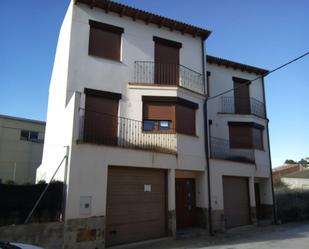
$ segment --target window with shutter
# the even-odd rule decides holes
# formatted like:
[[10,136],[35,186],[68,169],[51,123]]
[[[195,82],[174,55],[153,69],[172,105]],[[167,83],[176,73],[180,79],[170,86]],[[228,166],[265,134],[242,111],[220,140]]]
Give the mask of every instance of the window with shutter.
[[196,134],[196,116],[195,112],[198,107],[198,104],[180,98],[174,97],[163,97],[143,96],[143,127],[144,131],[166,131],[173,132],[175,131],[179,133],[195,136]]
[[120,61],[121,57],[121,35],[124,31],[123,28],[90,20],[89,21],[90,28],[89,41],[89,55],[92,55],[110,59]]
[[249,149],[263,150],[264,149],[263,142],[263,131],[264,127],[260,125],[255,123],[241,122],[229,122],[229,130],[230,148]]

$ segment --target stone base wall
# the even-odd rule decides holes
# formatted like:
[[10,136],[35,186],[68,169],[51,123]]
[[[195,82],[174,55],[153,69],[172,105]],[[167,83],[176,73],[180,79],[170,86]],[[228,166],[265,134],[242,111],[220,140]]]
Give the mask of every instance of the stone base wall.
[[251,222],[253,225],[257,225],[257,214],[256,207],[250,207],[250,210]]
[[196,207],[197,214],[196,217],[196,225],[201,228],[207,229],[208,227],[208,210],[209,209],[205,208]]
[[105,217],[101,216],[97,216],[99,217],[94,217],[78,219],[70,219],[65,222],[64,227],[64,249],[81,249],[92,248],[101,249],[105,248],[104,232],[105,226]]
[[271,219],[275,218],[273,216],[273,205],[265,204],[261,204],[261,215],[260,215],[261,217],[259,218],[264,219]]
[[212,213],[212,228],[213,232],[224,232],[226,231],[225,222],[224,210],[213,210]]
[[63,234],[64,224],[61,222],[48,222],[46,223],[31,223],[26,225],[22,225],[4,226],[0,227],[0,241],[17,242],[22,243],[31,244],[43,247],[45,249],[61,249],[63,244]]
[[176,211],[174,210],[170,210],[172,211],[168,211],[168,219],[167,223],[168,237],[174,237],[175,239],[176,235]]

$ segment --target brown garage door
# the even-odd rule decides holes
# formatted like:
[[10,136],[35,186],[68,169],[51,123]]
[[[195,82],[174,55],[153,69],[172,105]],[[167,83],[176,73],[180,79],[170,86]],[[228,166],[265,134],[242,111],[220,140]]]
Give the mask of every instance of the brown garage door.
[[106,245],[108,246],[132,242],[156,238],[163,237],[167,235],[166,228],[166,176],[164,170],[142,169],[138,168],[118,167],[113,166],[108,169],[107,203],[106,224]]
[[224,211],[226,220],[226,227],[229,228],[246,225],[250,224],[250,217],[249,196],[248,183],[248,179],[244,177],[233,177],[223,176]]

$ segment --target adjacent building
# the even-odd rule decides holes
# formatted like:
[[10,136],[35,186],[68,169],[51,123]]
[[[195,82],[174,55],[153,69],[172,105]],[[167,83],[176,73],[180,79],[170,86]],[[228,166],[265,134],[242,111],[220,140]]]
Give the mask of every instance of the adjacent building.
[[0,181],[3,183],[15,183],[19,184],[30,183],[35,183],[36,175],[36,169],[41,165],[45,127],[45,122],[40,121],[8,116],[4,115],[0,115]]
[[[97,1],[77,0],[70,4],[61,28],[50,86],[45,143],[42,163],[37,173],[37,180],[50,180],[63,158],[67,158],[55,177],[66,182],[65,229],[65,246],[70,249],[80,245],[97,248],[175,235],[184,228],[197,227],[204,229],[222,230],[235,226],[256,223],[256,208],[263,214],[272,206],[272,191],[270,173],[270,164],[264,92],[262,86],[252,87],[252,98],[257,98],[261,103],[261,113],[227,113],[219,108],[222,102],[206,102],[207,97],[233,86],[233,77],[241,78],[242,82],[266,71],[248,66],[244,68],[223,66],[207,57],[207,68],[205,54],[206,40],[211,33],[207,30],[111,1]],[[233,146],[239,142],[228,136],[229,132],[241,136],[241,142],[250,143],[250,148],[236,148],[232,157],[222,155],[215,149],[233,151]],[[224,141],[223,145],[213,146],[214,138]],[[245,138],[250,133],[250,140]]]
[[268,74],[267,70],[208,55],[207,60],[207,83],[208,103],[207,110],[209,149],[209,160],[211,195],[214,227],[219,227],[223,225],[227,228],[255,223],[262,219],[271,218],[273,210],[273,203],[271,169],[271,164],[265,94],[263,75]]
[[291,174],[303,171],[305,168],[303,165],[299,164],[288,164],[281,166],[277,167],[272,170],[273,181],[276,182],[280,181],[282,177],[284,177]]

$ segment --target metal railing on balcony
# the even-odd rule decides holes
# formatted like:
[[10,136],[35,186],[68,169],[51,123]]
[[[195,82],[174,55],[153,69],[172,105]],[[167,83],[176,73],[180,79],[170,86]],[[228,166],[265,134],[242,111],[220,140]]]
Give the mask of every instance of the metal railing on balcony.
[[175,154],[177,151],[177,143],[176,134],[173,129],[151,132],[153,131],[144,131],[144,125],[142,121],[135,120],[126,118],[88,110],[80,109],[80,126],[78,143],[88,143],[105,145],[114,146],[133,149],[146,150],[158,152]]
[[201,94],[205,94],[205,89],[203,79],[203,75],[193,70],[181,65],[177,64],[167,64],[159,63],[148,61],[135,61],[135,70],[134,83],[148,84],[169,85],[174,85],[182,87]]
[[238,98],[227,96],[223,96],[225,97],[221,97],[221,111],[222,113],[243,114],[252,114],[262,118],[266,118],[265,109],[265,104],[262,102],[253,98]]
[[232,148],[230,148],[230,144],[229,140],[227,140],[215,137],[210,137],[210,154],[211,158],[218,159],[234,161],[252,163],[256,162],[255,161],[255,157],[254,150],[252,149]]

